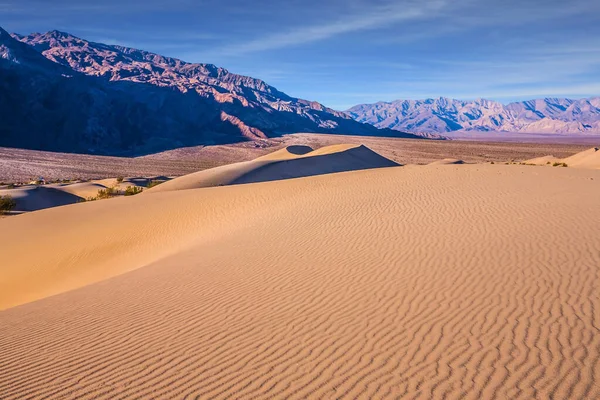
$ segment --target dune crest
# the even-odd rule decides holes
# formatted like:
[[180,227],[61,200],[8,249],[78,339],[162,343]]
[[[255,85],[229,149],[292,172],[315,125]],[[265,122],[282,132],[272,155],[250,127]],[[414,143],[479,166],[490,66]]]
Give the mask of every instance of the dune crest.
[[323,147],[313,151],[309,146],[293,145],[250,161],[236,163],[201,171],[183,176],[146,191],[151,193],[229,185],[262,182],[303,177],[332,173],[352,171],[375,168],[398,166],[398,164],[376,153],[362,145],[340,144]]
[[75,194],[60,189],[60,188],[49,186],[29,185],[13,189],[0,189],[0,196],[10,196],[16,203],[15,211],[26,212],[61,206],[77,203],[83,200],[83,198]]
[[438,160],[428,164],[429,165],[456,165],[465,164],[464,160],[449,158],[444,158],[446,159]]
[[540,165],[544,165],[558,163],[563,163],[570,167],[589,169],[600,169],[600,147],[594,147],[562,159],[551,156],[552,155],[531,159],[524,162],[526,163]]

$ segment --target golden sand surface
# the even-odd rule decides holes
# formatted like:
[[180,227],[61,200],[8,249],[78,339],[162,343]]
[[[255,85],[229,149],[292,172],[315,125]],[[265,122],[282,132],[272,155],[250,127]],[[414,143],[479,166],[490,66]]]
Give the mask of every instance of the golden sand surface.
[[164,191],[42,210],[0,220],[0,393],[1,399],[228,398],[285,398],[584,399],[600,398],[600,177],[597,170],[496,164],[457,164],[396,166],[365,169],[351,168],[353,157],[348,157],[348,171],[272,181]]

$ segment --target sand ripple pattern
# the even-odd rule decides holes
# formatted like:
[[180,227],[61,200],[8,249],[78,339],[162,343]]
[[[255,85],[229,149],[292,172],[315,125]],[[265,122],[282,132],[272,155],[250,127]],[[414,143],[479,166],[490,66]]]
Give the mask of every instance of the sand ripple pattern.
[[151,398],[220,399],[395,398],[418,399],[600,399],[600,300],[599,295],[600,241],[600,180],[594,171],[513,166],[459,166],[397,167],[196,191],[198,196],[215,196],[226,209],[235,198],[237,222],[231,233],[203,242],[140,269],[86,287],[0,312],[0,399],[142,399]]

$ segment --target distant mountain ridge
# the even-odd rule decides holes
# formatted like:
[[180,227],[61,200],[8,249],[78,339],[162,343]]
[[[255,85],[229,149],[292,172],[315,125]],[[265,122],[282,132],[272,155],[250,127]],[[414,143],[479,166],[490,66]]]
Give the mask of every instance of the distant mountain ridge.
[[416,100],[402,100],[356,105],[345,112],[359,122],[368,123],[380,128],[387,128],[410,132],[445,133],[459,130],[472,131],[497,131],[539,133],[600,133],[600,97],[576,100],[563,98],[550,98],[516,102],[505,105],[491,100],[479,99],[472,101],[465,101],[440,97],[436,99]]
[[194,64],[136,49],[90,42],[67,33],[56,31],[26,35],[10,34],[0,28],[0,116],[3,122],[0,126],[0,145],[47,150],[112,154],[140,154],[185,146],[255,140],[294,132],[312,132],[380,136],[417,137],[410,134],[388,130],[380,130],[370,125],[356,122],[345,113],[333,110],[315,102],[294,98],[258,79],[235,74],[211,64]]

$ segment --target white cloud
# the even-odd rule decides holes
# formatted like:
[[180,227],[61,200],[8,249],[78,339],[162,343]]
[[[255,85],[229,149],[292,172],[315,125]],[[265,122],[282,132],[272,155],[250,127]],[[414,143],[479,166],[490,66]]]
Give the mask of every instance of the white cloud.
[[426,1],[392,2],[373,8],[363,9],[362,12],[357,12],[332,22],[298,27],[292,30],[255,39],[223,48],[218,51],[218,55],[237,55],[268,50],[303,44],[327,39],[335,36],[353,32],[385,27],[398,22],[431,18],[446,6],[446,0]]

